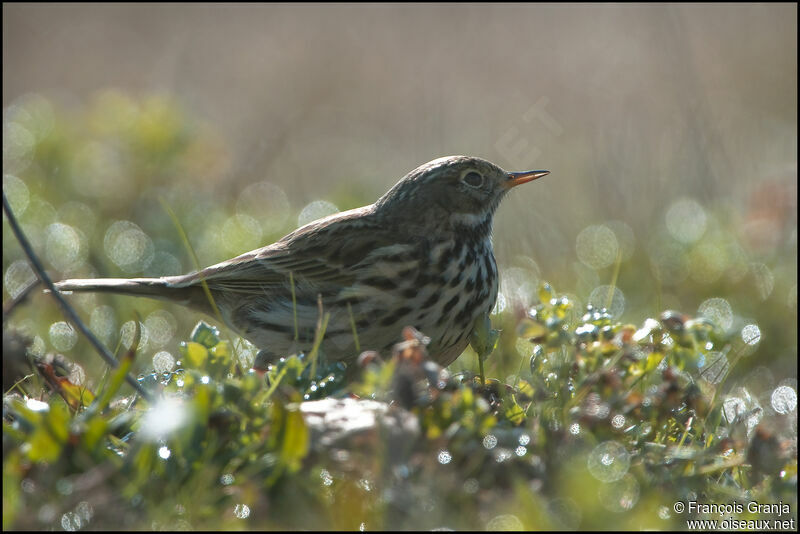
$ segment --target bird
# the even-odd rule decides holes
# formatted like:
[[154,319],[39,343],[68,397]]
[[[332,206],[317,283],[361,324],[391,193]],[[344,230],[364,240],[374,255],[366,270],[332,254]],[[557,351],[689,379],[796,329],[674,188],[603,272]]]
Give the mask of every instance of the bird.
[[[403,328],[410,325],[430,338],[428,357],[444,367],[453,362],[468,346],[475,321],[493,310],[498,291],[498,272],[492,245],[492,223],[497,207],[510,189],[550,174],[543,170],[509,172],[483,158],[461,155],[438,158],[410,171],[373,204],[327,216],[304,225],[274,243],[186,275],[145,278],[69,279],[54,284],[60,292],[103,292],[163,299],[215,315],[216,309],[229,327],[260,349],[259,357],[266,362],[311,349],[324,315],[327,320],[319,350],[329,361],[354,365],[361,350],[389,351],[402,337]],[[203,281],[213,298],[209,300]]]

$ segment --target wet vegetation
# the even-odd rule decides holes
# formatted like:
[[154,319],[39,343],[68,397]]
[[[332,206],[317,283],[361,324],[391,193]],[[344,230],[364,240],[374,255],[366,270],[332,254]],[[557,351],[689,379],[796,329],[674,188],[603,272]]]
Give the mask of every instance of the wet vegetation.
[[[797,515],[796,206],[772,202],[785,196],[785,182],[768,182],[740,220],[724,208],[681,197],[653,213],[652,230],[617,220],[589,225],[574,236],[575,248],[549,260],[572,266],[569,276],[517,254],[501,265],[502,292],[489,323],[477,324],[471,348],[446,370],[426,358],[424,334],[406,328],[392,354],[364,353],[355,369],[325,360],[323,353],[288,355],[271,366],[259,367],[254,348],[222,327],[199,322],[197,314],[161,302],[96,295],[70,297],[88,326],[119,357],[116,369],[106,366],[64,318],[50,296],[28,289],[35,276],[4,220],[3,264],[4,308],[3,526],[20,529],[379,529],[383,528],[592,529],[683,529],[687,518],[788,519]],[[274,240],[295,226],[293,202],[278,184],[262,181],[220,194],[227,153],[215,132],[163,97],[136,98],[112,90],[99,95],[86,109],[67,111],[43,97],[29,96],[8,110],[4,119],[4,195],[53,277],[167,275],[194,269],[193,250],[203,266]],[[340,193],[304,206],[299,222],[373,201]],[[678,502],[745,504],[730,514],[676,512]],[[792,513],[748,509],[750,503],[790,505]],[[148,399],[125,384],[125,373],[132,373]]]

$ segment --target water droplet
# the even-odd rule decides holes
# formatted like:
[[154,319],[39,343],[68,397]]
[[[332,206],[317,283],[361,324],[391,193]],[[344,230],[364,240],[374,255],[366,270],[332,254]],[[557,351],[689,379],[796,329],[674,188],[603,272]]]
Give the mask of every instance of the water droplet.
[[487,434],[484,438],[482,442],[484,447],[488,450],[490,450],[494,448],[497,444],[497,437],[492,434]]
[[333,478],[329,471],[325,470],[327,469],[322,469],[320,472],[320,477],[324,486],[329,486],[333,484]]
[[21,481],[20,486],[23,492],[31,494],[36,491],[36,484],[32,479],[26,478]]
[[84,525],[82,518],[75,512],[67,512],[61,516],[61,526],[63,530],[68,531],[76,531],[81,529]]
[[139,435],[144,439],[152,441],[162,439],[181,428],[189,419],[190,415],[189,411],[180,399],[171,397],[167,397],[159,401],[150,408],[144,415],[141,420],[141,424]]
[[83,386],[86,382],[86,374],[84,368],[80,365],[74,362],[70,368],[68,378],[73,384]]
[[21,294],[36,278],[36,276],[26,260],[17,260],[9,266],[4,275],[4,287],[11,298],[15,298]]
[[744,342],[748,345],[754,345],[760,342],[761,336],[761,332],[758,326],[754,324],[748,324],[742,328],[741,335]]
[[498,464],[506,461],[513,457],[513,454],[511,450],[504,448],[497,448],[494,452],[495,456],[495,460]]
[[474,478],[470,478],[464,481],[463,487],[464,492],[468,494],[472,494],[476,493],[480,489],[478,481]]
[[791,386],[778,386],[773,392],[771,396],[771,405],[775,411],[781,414],[788,414],[795,410],[797,403],[797,393]]
[[705,317],[713,322],[724,331],[729,330],[733,324],[733,311],[727,300],[720,298],[710,298],[701,303],[698,309],[698,315]]
[[28,398],[25,402],[26,407],[30,410],[36,412],[45,412],[49,411],[49,405],[46,403],[32,398]]
[[502,313],[506,309],[507,305],[507,301],[505,295],[501,293],[498,293],[494,308],[493,307],[492,314],[497,314]]
[[[621,317],[625,309],[625,298],[623,292],[617,287],[613,287],[609,285],[603,285],[594,289],[588,298],[588,302],[597,308],[606,308],[612,318],[617,319]],[[611,297],[609,303],[609,296]]]
[[723,403],[723,413],[729,424],[733,423],[739,415],[744,413],[746,410],[746,404],[740,397],[727,397]]
[[443,449],[439,451],[437,458],[439,463],[443,465],[450,463],[452,459],[452,455],[445,449]]
[[627,472],[630,466],[630,456],[624,446],[617,442],[613,441],[607,441],[597,446],[590,454],[588,460],[588,468],[590,472],[594,477],[603,482],[612,482],[621,479]]
[[154,355],[152,360],[153,362],[154,370],[159,373],[167,373],[173,370],[175,366],[175,360],[171,353],[164,351],[160,351]]
[[[130,349],[134,341],[135,327],[135,321],[128,321],[120,327],[121,344],[126,349]],[[148,345],[148,331],[145,325],[140,322],[139,325],[140,337],[139,344],[137,348],[137,353],[144,351]]]
[[704,356],[704,359],[700,371],[700,376],[710,383],[715,384],[720,383],[727,373],[730,367],[729,361],[724,353],[713,351]]
[[619,513],[627,511],[633,508],[638,501],[640,493],[639,485],[635,477],[630,474],[627,474],[619,480],[603,485],[599,488],[599,495],[602,505],[608,510],[612,512]]
[[148,333],[148,338],[154,348],[161,347],[171,340],[177,327],[177,322],[174,316],[170,313],[164,310],[157,310],[147,316],[144,322]]
[[50,342],[54,349],[62,352],[70,350],[77,342],[78,337],[77,334],[71,325],[63,321],[60,321],[52,324],[49,329]]
[[30,195],[27,185],[22,180],[15,176],[10,174],[4,174],[3,179],[3,191],[14,215],[19,219],[28,207]]
[[491,531],[519,531],[526,530],[521,520],[516,516],[512,514],[503,514],[495,517],[486,523],[486,530]]
[[247,505],[243,504],[237,504],[234,508],[234,514],[237,518],[242,519],[246,519],[250,514],[250,509]]

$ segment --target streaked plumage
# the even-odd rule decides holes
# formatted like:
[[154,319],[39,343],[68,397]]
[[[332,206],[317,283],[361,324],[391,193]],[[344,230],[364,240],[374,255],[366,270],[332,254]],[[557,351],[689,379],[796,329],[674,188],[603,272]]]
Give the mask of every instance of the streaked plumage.
[[[305,225],[272,244],[191,274],[151,279],[65,280],[56,285],[64,291],[103,291],[167,299],[206,311],[212,311],[199,281],[204,278],[226,323],[261,349],[277,357],[310,347],[319,318],[318,295],[325,311],[331,314],[321,349],[329,359],[353,362],[357,356],[352,326],[356,328],[361,350],[385,350],[401,339],[402,328],[410,324],[430,337],[429,354],[443,366],[453,361],[466,347],[474,320],[492,309],[497,295],[497,271],[491,243],[492,218],[507,189],[547,174],[547,170],[512,174],[481,158],[453,156],[431,161],[410,172],[374,204],[329,216]],[[295,342],[295,320],[290,273],[294,283],[299,342]]]

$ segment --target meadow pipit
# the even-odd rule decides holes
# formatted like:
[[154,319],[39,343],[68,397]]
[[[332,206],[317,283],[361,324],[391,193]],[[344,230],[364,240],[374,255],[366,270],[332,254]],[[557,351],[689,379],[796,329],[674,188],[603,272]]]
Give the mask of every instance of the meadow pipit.
[[493,309],[498,289],[497,270],[491,239],[493,216],[502,198],[510,188],[547,175],[548,171],[508,172],[479,157],[449,156],[426,163],[407,174],[374,204],[329,216],[307,224],[274,243],[194,273],[156,278],[66,280],[55,284],[60,290],[108,292],[165,299],[210,313],[213,309],[200,282],[204,279],[225,322],[263,351],[276,357],[311,348],[321,311],[331,314],[320,349],[329,359],[352,363],[357,359],[356,336],[361,350],[386,350],[401,339],[403,326],[413,326],[430,337],[429,355],[441,365],[449,365],[467,347],[474,320]]

